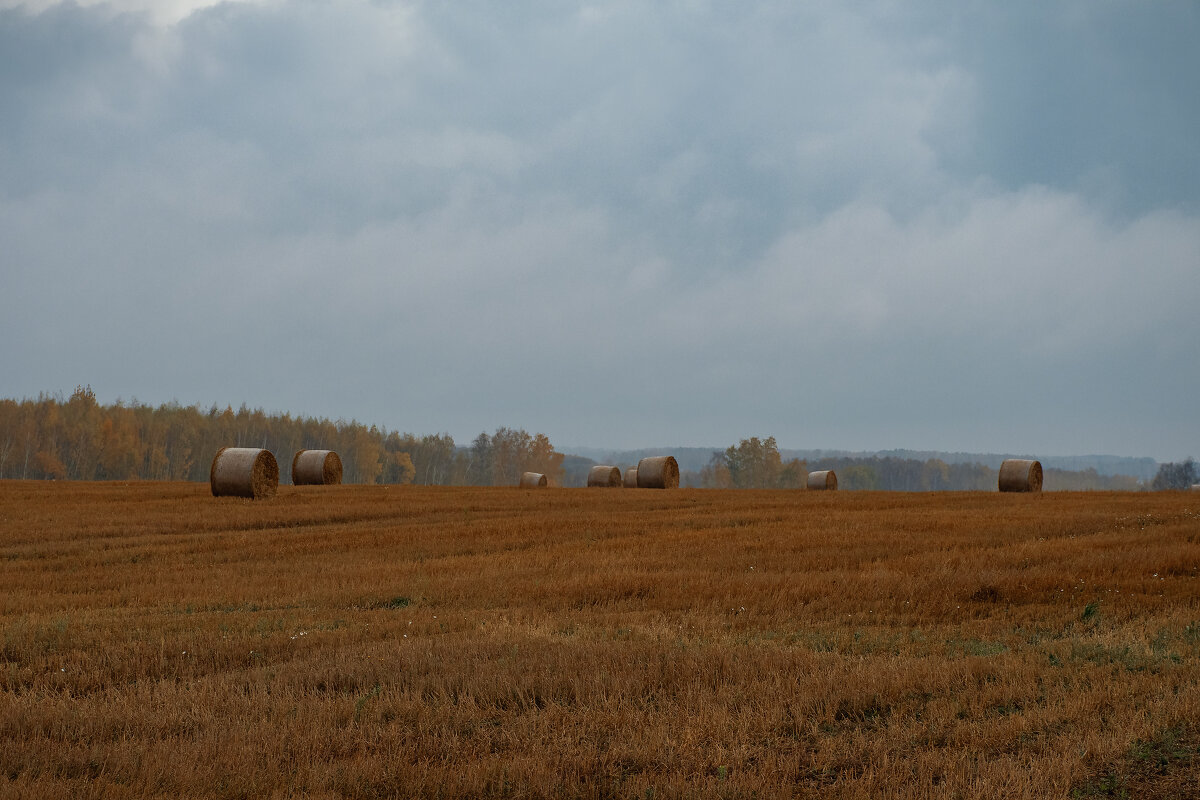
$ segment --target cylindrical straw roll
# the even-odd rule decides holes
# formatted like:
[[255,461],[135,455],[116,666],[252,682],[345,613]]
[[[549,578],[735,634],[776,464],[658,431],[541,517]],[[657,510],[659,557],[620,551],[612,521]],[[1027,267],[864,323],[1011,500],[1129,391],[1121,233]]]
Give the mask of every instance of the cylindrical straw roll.
[[819,471],[809,472],[807,480],[807,488],[810,490],[837,490],[838,487],[836,473],[832,470]]
[[676,489],[679,485],[679,468],[676,460],[672,455],[642,458],[638,464],[636,478],[638,488]]
[[343,467],[340,458],[336,452],[329,450],[300,450],[295,454],[292,464],[292,481],[294,485],[337,485],[342,483]]
[[1000,492],[1041,492],[1043,483],[1043,472],[1041,463],[1035,460],[1013,459],[1007,459],[1001,464],[998,480],[998,488]]
[[615,466],[597,465],[592,467],[589,471],[587,482],[587,487],[620,487],[622,484],[622,477],[620,468]]
[[255,499],[269,498],[276,494],[279,481],[278,464],[273,454],[268,450],[256,448],[225,447],[220,449],[214,457],[210,471],[210,486],[213,496],[234,496]]
[[548,486],[548,478],[543,474],[532,472],[524,472],[519,483],[519,488],[543,488]]

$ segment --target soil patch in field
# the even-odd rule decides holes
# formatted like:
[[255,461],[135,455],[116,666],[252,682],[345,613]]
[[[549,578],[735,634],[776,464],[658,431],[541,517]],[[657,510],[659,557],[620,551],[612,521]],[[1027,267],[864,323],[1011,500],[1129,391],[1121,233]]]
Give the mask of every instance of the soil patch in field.
[[1185,725],[1168,729],[1155,739],[1148,741],[1137,741],[1120,763],[1109,768],[1072,792],[1072,798],[1141,798],[1147,800],[1189,800],[1200,797],[1200,726]]

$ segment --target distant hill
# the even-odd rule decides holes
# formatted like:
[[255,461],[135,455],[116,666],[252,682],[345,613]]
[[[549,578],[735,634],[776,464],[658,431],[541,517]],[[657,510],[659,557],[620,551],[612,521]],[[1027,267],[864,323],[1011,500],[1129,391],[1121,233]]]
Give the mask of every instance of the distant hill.
[[582,487],[586,485],[587,477],[590,468],[599,462],[587,457],[578,455],[566,455],[563,460],[564,476],[562,486],[567,487]]
[[725,448],[687,447],[670,447],[648,448],[636,450],[617,451],[587,447],[569,447],[560,449],[563,452],[588,459],[593,463],[614,465],[623,468],[636,465],[641,458],[653,456],[671,455],[676,458],[681,471],[699,471],[708,463],[714,453]]
[[1005,454],[923,451],[897,449],[893,450],[856,452],[825,450],[780,450],[783,459],[798,458],[809,461],[835,457],[866,458],[897,458],[924,461],[939,459],[949,464],[978,463],[996,469],[1008,458],[1033,458],[1039,460],[1044,468],[1071,471],[1095,470],[1097,474],[1107,476],[1121,475],[1134,477],[1146,481],[1152,480],[1158,469],[1158,462],[1152,458],[1103,455],[1055,456],[1036,454]]
[[[1051,456],[1036,454],[1008,454],[923,451],[900,449],[875,451],[814,450],[780,449],[780,455],[785,461],[795,458],[814,463],[824,458],[891,458],[924,461],[939,459],[949,464],[980,464],[996,470],[1006,458],[1037,458],[1044,468],[1078,472],[1094,469],[1097,474],[1105,476],[1130,476],[1147,482],[1151,481],[1159,468],[1156,459],[1107,455]],[[673,455],[679,463],[681,471],[698,471],[707,465],[714,452],[724,451],[725,447],[665,447],[618,451],[587,447],[567,447],[562,451],[598,463],[611,464],[622,467],[635,465],[640,458],[655,455]]]

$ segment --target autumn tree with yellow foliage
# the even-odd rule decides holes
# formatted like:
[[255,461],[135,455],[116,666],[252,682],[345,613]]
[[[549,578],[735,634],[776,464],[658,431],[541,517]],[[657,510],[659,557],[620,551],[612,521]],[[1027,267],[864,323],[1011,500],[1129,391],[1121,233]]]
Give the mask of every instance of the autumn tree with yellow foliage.
[[263,447],[272,451],[280,462],[281,482],[290,482],[291,456],[299,449],[331,449],[340,453],[346,483],[449,485],[515,485],[522,471],[541,471],[558,483],[563,479],[562,458],[545,435],[501,427],[491,436],[482,433],[470,449],[457,447],[449,433],[418,436],[347,421],[266,413],[261,409],[187,406],[171,403],[155,407],[134,402],[100,405],[91,387],[80,386],[68,398],[44,394],[33,400],[0,399],[0,479],[128,480],[132,479],[208,481],[212,457],[223,446]]

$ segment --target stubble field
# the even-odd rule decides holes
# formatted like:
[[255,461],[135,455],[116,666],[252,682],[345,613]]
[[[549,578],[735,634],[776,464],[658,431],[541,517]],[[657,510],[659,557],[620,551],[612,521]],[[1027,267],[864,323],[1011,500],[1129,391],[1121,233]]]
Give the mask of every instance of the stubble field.
[[1200,785],[1200,495],[1184,493],[939,494],[283,486],[272,501],[213,499],[206,484],[0,482],[0,797],[835,797],[1194,797]]

